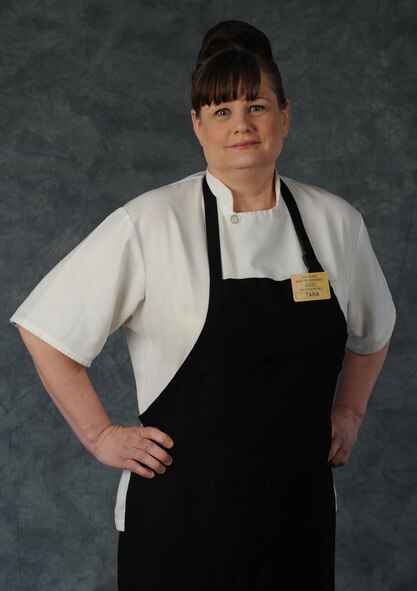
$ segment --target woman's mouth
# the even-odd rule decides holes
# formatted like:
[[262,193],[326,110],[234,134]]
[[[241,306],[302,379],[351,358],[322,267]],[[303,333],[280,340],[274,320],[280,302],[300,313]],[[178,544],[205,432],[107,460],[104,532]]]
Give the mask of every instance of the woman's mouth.
[[229,147],[233,148],[242,149],[249,148],[260,143],[259,141],[247,141],[245,142],[241,142],[234,144]]

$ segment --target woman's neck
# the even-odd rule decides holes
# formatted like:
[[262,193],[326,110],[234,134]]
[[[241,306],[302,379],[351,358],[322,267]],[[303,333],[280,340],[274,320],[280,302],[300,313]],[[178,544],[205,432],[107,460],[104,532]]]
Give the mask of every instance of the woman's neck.
[[231,190],[233,197],[233,210],[237,212],[256,211],[270,209],[274,207],[276,203],[275,188],[275,168],[272,170],[257,170],[255,175],[252,169],[244,170],[238,170],[232,173],[222,174],[222,171],[211,171],[209,167],[209,172],[215,176]]

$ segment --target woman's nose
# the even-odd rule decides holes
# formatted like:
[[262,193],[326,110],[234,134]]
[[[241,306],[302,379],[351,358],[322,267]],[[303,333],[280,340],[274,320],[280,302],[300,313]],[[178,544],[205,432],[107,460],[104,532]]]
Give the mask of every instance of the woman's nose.
[[244,132],[250,131],[253,127],[249,114],[245,109],[236,113],[234,125],[234,129],[235,133]]

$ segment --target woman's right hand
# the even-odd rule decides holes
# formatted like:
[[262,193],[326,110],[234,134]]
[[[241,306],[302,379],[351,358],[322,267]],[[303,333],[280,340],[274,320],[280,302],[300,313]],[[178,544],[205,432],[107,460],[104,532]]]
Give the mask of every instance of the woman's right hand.
[[126,427],[111,424],[102,432],[94,446],[93,454],[103,464],[117,468],[126,469],[145,478],[154,478],[155,472],[162,475],[166,470],[166,466],[172,464],[174,458],[163,448],[173,448],[173,442],[167,434],[155,427],[142,425]]

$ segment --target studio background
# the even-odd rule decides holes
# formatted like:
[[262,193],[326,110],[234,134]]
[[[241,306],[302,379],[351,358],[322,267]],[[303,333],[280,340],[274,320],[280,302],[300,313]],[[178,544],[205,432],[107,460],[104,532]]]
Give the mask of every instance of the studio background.
[[[73,0],[69,3],[49,0],[2,0],[0,4],[1,279],[0,466],[0,588],[10,591],[115,591],[117,535],[112,517],[120,472],[99,464],[78,442],[42,387],[16,329],[7,320],[42,277],[112,211],[146,190],[180,179],[205,167],[190,121],[190,78],[203,33],[219,21],[233,18],[251,22],[269,35],[292,108],[292,126],[278,165],[280,174],[333,191],[354,205],[363,214],[375,250],[394,297],[398,316],[388,360],[378,383],[349,465],[335,471],[338,499],[337,550],[337,591],[411,591],[417,589],[417,494],[416,490],[417,388],[417,224],[415,208],[417,111],[416,106],[417,4],[411,0],[290,1],[243,0],[215,1]],[[112,336],[90,370],[91,377],[114,423],[136,424],[137,411],[134,381],[122,331]]]

